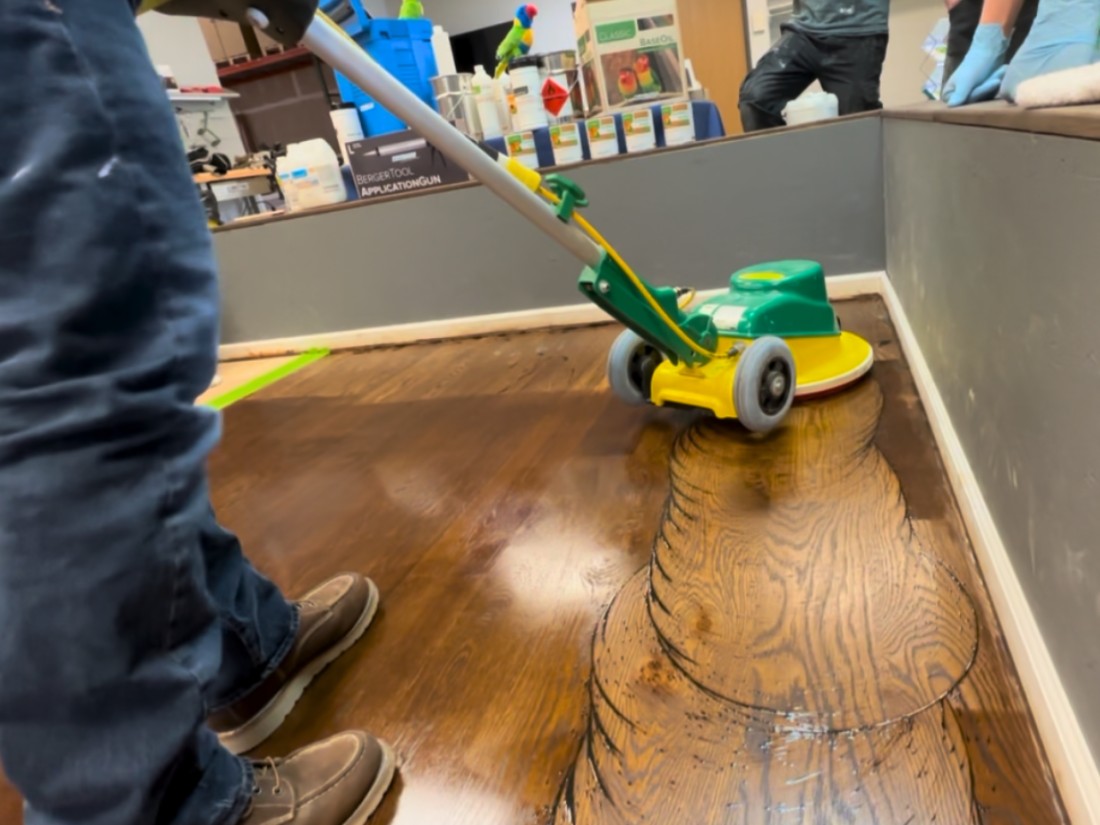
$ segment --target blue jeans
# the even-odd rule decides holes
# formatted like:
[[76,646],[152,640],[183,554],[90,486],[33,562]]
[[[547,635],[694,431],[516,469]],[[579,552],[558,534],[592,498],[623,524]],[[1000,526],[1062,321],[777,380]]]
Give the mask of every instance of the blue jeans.
[[297,611],[244,560],[237,539],[217,525],[210,505],[204,463],[220,432],[216,415],[192,404],[215,371],[218,293],[211,242],[171,111],[126,0],[0,0],[0,754],[6,773],[26,798],[26,825],[220,825],[238,820],[251,790],[250,766],[224,750],[203,723],[209,711],[233,701],[263,679],[285,655],[297,630]]

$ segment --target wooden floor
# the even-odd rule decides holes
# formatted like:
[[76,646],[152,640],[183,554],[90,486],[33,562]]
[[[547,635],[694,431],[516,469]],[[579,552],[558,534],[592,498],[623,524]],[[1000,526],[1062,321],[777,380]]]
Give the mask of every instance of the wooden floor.
[[[605,390],[603,366],[613,327],[481,339],[331,356],[228,410],[224,443],[211,462],[215,500],[223,520],[240,533],[256,563],[292,593],[341,568],[361,569],[377,579],[384,605],[366,639],[323,674],[262,754],[277,754],[346,727],[363,726],[395,743],[402,759],[399,780],[373,822],[424,825],[828,823],[1045,825],[1066,822],[915,390],[880,301],[841,304],[844,326],[870,338],[879,358],[871,379],[843,394],[796,408],[788,427],[768,439],[688,413],[624,407]],[[15,795],[0,789],[0,822],[18,821]]]

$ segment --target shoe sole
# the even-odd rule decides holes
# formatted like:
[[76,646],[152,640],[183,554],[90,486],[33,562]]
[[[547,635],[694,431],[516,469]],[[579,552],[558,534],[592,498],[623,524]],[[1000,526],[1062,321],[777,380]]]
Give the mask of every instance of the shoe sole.
[[220,734],[219,738],[222,745],[233,754],[238,755],[248,752],[261,744],[277,731],[289,715],[315,677],[356,643],[370,625],[375,615],[380,601],[377,586],[368,579],[370,590],[367,603],[362,614],[350,631],[336,644],[323,654],[319,656],[285,685],[257,715],[239,728]]
[[366,797],[359,807],[343,825],[366,825],[370,817],[379,807],[392,784],[396,771],[397,763],[395,754],[391,746],[382,741],[378,740],[383,752],[382,759],[376,779]]

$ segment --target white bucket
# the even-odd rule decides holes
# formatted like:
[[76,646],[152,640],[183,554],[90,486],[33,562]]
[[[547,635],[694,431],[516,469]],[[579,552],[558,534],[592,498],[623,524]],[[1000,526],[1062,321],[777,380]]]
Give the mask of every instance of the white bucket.
[[541,73],[537,64],[513,67],[509,72],[512,84],[511,99],[512,128],[517,131],[531,130],[548,126],[548,118],[541,92],[542,84]]
[[503,136],[504,132],[494,94],[494,81],[486,72],[483,66],[478,65],[471,80],[471,91],[474,96],[481,134],[486,139],[495,139]]
[[587,131],[590,151],[592,159],[604,158],[620,155],[616,120],[612,115],[589,118],[585,123]]
[[665,138],[665,145],[670,147],[687,144],[695,141],[695,126],[692,102],[675,102],[662,105],[661,109]]
[[628,153],[649,151],[656,148],[656,135],[654,126],[652,110],[647,107],[623,111],[622,116],[623,127]]
[[288,145],[286,155],[278,159],[276,170],[277,178],[287,204],[288,211],[293,211],[344,202],[348,197],[339,161],[333,149],[326,140],[317,138],[307,141]]
[[838,117],[838,100],[836,95],[822,92],[812,92],[788,103],[784,113],[787,125],[792,126]]
[[499,110],[491,94],[486,98],[477,100],[476,107],[482,134],[485,139],[494,139],[503,136],[503,130],[499,117]]
[[569,122],[550,126],[550,132],[551,144],[553,149],[555,166],[582,162],[584,158],[579,125],[575,122]]

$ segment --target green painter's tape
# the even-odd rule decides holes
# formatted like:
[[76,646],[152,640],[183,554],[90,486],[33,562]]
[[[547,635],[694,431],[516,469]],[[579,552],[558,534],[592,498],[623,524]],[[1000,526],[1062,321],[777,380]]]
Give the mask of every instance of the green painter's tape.
[[269,372],[264,374],[237,388],[213,399],[204,405],[217,410],[223,410],[231,405],[248,397],[274,383],[323,358],[329,354],[329,349],[312,349],[291,361]]

